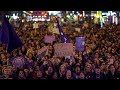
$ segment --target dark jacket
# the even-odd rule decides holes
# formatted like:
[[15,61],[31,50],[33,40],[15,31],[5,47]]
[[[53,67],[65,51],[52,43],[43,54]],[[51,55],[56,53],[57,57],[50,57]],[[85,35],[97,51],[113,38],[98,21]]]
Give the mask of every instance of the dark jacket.
[[85,75],[85,79],[92,79],[92,73],[86,73]]
[[105,79],[105,75],[102,73],[98,74],[94,73],[92,75],[92,79]]
[[117,72],[116,75],[116,79],[120,79],[120,72]]
[[113,74],[109,71],[106,76],[106,79],[116,79],[116,74],[117,76],[116,71],[114,75],[111,75]]

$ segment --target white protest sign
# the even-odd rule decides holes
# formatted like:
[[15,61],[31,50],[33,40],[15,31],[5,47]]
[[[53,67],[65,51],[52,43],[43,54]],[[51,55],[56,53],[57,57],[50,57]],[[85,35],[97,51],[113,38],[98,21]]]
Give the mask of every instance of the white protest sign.
[[38,23],[34,23],[33,26],[34,30],[35,29],[39,28],[39,24]]

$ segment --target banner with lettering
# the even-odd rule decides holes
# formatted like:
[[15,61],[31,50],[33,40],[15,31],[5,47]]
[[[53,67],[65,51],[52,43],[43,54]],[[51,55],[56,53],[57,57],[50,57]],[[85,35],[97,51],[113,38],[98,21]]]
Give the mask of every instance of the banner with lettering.
[[76,50],[79,51],[84,51],[85,47],[85,37],[76,37]]
[[54,45],[55,53],[54,51],[54,56],[57,57],[70,56],[72,56],[73,52],[73,44],[71,43],[58,43]]

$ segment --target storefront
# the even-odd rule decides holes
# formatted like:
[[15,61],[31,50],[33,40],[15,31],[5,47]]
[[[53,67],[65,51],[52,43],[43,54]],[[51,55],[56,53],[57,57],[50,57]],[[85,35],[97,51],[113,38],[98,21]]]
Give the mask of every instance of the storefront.
[[50,21],[49,17],[49,13],[46,11],[33,11],[32,20],[35,21]]
[[118,24],[118,18],[116,12],[109,11],[106,13],[102,13],[102,22],[104,23],[108,22]]
[[94,23],[100,23],[101,25],[102,27],[104,22],[105,25],[106,22],[118,24],[118,18],[116,12],[108,11],[107,12],[97,11],[95,15],[94,13],[94,17],[93,20],[94,18]]

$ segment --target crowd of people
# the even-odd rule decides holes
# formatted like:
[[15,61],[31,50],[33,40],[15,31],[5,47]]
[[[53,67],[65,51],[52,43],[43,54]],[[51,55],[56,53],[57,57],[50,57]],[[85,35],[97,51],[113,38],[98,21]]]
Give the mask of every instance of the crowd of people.
[[[87,28],[79,26],[80,30],[80,32],[75,31],[75,29],[70,29],[74,26],[63,25],[62,27],[67,29],[65,32],[67,38],[70,43],[74,43],[73,44],[75,49],[75,41],[75,37],[80,36],[84,36],[85,38],[85,49],[83,52],[79,52],[74,49],[73,55],[74,53],[74,55],[69,58],[63,57],[55,57],[54,54],[54,49],[53,45],[56,43],[60,43],[61,42],[60,35],[58,34],[54,34],[56,41],[53,41],[55,42],[49,44],[44,42],[44,36],[47,35],[51,35],[53,34],[47,31],[49,31],[47,27],[42,28],[43,30],[39,29],[35,30],[31,29],[27,30],[18,30],[16,31],[18,35],[24,44],[23,46],[15,50],[11,53],[7,53],[6,50],[5,45],[1,43],[0,46],[0,79],[120,79],[120,29],[120,25],[110,24],[109,25],[105,25],[101,28],[97,28],[95,25],[92,27],[87,27]],[[46,55],[39,56],[38,52],[43,46],[48,46],[47,53],[44,54]],[[19,59],[23,58],[23,62],[20,61],[19,65],[15,64],[15,60]]]

